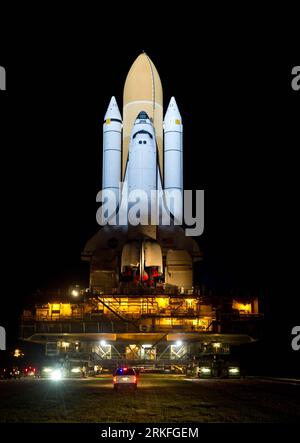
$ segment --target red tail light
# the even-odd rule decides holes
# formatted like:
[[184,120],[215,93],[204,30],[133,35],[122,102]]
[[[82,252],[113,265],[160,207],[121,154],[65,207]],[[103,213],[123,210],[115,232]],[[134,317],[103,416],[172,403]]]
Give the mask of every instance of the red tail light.
[[136,383],[137,379],[135,375],[134,378],[134,383]]

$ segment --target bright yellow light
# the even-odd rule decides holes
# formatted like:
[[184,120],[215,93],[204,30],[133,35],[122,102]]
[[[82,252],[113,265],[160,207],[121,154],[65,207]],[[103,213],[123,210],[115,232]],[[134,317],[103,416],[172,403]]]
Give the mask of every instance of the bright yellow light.
[[160,325],[165,326],[170,326],[172,322],[172,319],[170,318],[161,318],[160,321]]
[[213,346],[216,348],[220,348],[221,347],[221,343],[213,343]]
[[154,300],[157,302],[159,308],[166,308],[169,304],[169,298],[167,297],[159,297]]
[[60,311],[60,304],[52,304],[52,311]]
[[252,312],[252,310],[251,303],[241,303],[235,300],[233,300],[233,309],[239,310],[238,311],[242,314],[251,314]]
[[66,316],[70,316],[72,313],[71,304],[69,303],[62,303],[60,307],[60,315]]
[[70,346],[70,343],[68,342],[62,342],[61,345],[62,347],[66,348]]
[[73,295],[71,296],[78,297],[79,295],[79,291],[75,289],[73,289],[71,293]]
[[81,368],[79,367],[74,367],[76,368],[72,368],[71,371],[73,373],[80,373],[81,372]]
[[25,356],[24,355],[20,349],[15,349],[14,352],[13,356],[17,358],[21,357]]

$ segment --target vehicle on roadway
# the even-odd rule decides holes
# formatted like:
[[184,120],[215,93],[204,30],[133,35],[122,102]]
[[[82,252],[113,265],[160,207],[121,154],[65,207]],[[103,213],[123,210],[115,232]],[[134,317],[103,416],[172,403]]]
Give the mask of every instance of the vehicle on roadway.
[[55,366],[46,366],[42,367],[40,375],[41,378],[47,378],[56,381],[63,379],[64,373],[63,374],[63,369],[59,366],[53,365]]
[[136,372],[133,368],[125,367],[120,367],[115,370],[113,377],[113,386],[114,390],[118,390],[122,387],[130,387],[134,389],[135,391],[137,388],[137,376]]
[[37,374],[37,369],[35,367],[31,366],[28,366],[23,369],[23,377],[35,377],[39,374]]
[[241,378],[241,374],[240,365],[238,362],[234,362],[229,359],[224,358],[224,356],[220,357],[214,355],[213,358],[208,357],[200,361],[197,370],[197,374],[199,378]]
[[71,367],[70,368],[68,372],[68,376],[72,378],[81,378],[85,377],[86,372],[85,371],[85,367],[79,365],[75,365]]

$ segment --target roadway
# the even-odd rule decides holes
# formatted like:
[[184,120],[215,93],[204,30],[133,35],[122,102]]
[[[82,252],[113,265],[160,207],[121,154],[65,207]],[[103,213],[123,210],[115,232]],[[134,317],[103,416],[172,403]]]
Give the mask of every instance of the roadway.
[[123,390],[115,393],[112,388],[112,376],[104,375],[98,378],[70,379],[59,381],[40,379],[0,380],[0,422],[35,422],[61,423],[88,422],[92,423],[117,422],[179,423],[190,422],[250,422],[295,423],[300,421],[300,385],[294,381],[249,378],[238,380],[188,379],[183,376],[161,374],[140,374],[138,391]]

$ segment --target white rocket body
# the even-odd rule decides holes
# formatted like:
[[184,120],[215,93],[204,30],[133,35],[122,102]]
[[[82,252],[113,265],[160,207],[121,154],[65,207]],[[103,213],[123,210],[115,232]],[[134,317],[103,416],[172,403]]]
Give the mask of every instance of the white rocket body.
[[114,192],[116,199],[116,204],[119,205],[119,189],[121,177],[121,148],[122,126],[122,118],[116,102],[115,97],[112,97],[109,104],[107,111],[104,118],[103,131],[103,164],[102,187],[103,190],[109,190]]
[[165,115],[164,124],[164,190],[165,188],[167,198],[169,211],[173,214],[176,219],[181,221],[182,217],[183,197],[183,160],[182,137],[183,129],[181,117],[174,97],[172,97]]

